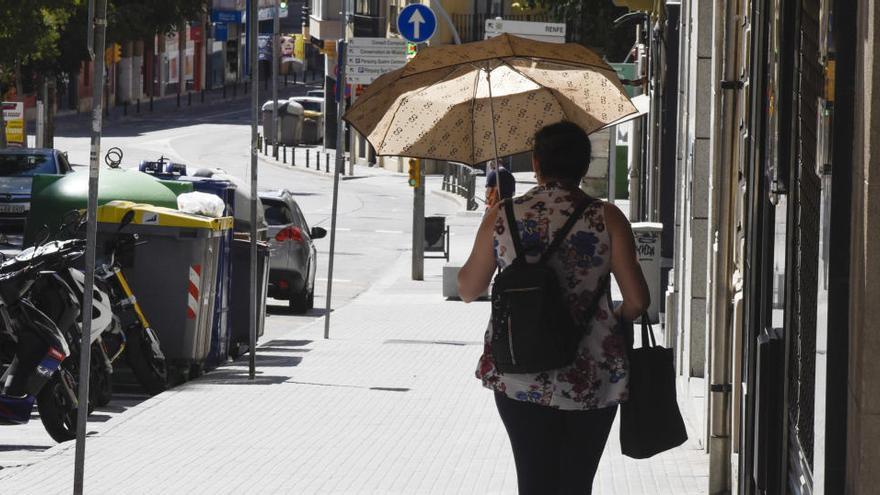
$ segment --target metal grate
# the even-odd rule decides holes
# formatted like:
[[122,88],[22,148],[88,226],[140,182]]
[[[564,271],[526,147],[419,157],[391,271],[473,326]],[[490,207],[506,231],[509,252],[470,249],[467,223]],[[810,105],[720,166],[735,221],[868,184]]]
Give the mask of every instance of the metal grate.
[[818,0],[801,0],[798,112],[798,158],[794,174],[793,201],[795,223],[793,227],[794,261],[790,274],[792,292],[789,323],[791,335],[788,374],[790,427],[799,442],[792,442],[791,458],[805,458],[811,470],[813,465],[816,330],[816,317],[818,278],[818,245],[820,221],[820,183],[816,173],[817,127],[818,100],[823,82],[823,74],[819,59],[819,45]]

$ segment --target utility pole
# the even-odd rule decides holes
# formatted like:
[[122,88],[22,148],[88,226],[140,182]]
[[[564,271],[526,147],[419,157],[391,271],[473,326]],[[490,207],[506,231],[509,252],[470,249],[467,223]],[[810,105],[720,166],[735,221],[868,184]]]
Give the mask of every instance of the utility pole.
[[249,61],[251,88],[251,107],[252,112],[250,161],[251,179],[250,218],[251,225],[250,262],[250,308],[249,357],[249,380],[255,380],[255,357],[260,303],[259,299],[258,280],[257,245],[258,239],[257,208],[260,207],[257,190],[258,166],[257,155],[259,151],[257,127],[260,114],[259,102],[258,65],[257,61],[258,33],[258,0],[249,0],[249,10],[247,20],[249,27]]
[[[329,340],[333,277],[338,201],[339,177],[345,166],[345,125],[342,117],[345,111],[345,69],[347,53],[347,44],[346,39],[340,39],[337,43],[337,60],[338,70],[336,85],[338,99],[337,106],[337,125],[336,148],[332,203],[330,241],[330,248],[328,262],[327,292],[325,307],[325,321],[324,338]],[[352,0],[344,0],[344,20],[345,24],[344,37],[348,37],[348,28],[352,21]],[[325,92],[325,102],[327,96]]]
[[280,51],[279,42],[281,0],[275,0],[275,11],[273,21],[272,54],[272,96],[273,100],[272,123],[271,128],[272,134],[273,158],[278,159],[278,142],[279,138],[278,117],[278,74],[280,65],[279,62]]
[[424,253],[425,231],[425,190],[423,164],[421,159],[415,159],[415,168],[416,184],[413,189],[414,193],[413,214],[412,243],[412,280],[424,281]]
[[89,39],[90,43],[88,49],[94,61],[93,70],[93,97],[87,214],[84,293],[82,309],[82,330],[81,334],[75,455],[74,494],[79,495],[83,494],[86,430],[88,413],[89,383],[91,352],[91,328],[93,309],[93,296],[95,269],[96,235],[97,227],[96,214],[97,210],[100,148],[103,118],[104,60],[107,8],[107,0],[89,0]]

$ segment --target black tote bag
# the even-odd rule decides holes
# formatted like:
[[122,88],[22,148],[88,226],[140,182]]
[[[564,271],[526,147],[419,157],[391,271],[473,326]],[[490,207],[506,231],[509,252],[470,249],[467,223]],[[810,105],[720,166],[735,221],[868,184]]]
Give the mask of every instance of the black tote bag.
[[620,439],[622,453],[627,456],[638,459],[648,458],[683,444],[687,439],[686,428],[677,403],[673,350],[656,345],[652,329],[647,315],[642,315],[642,338],[641,347],[629,349],[630,372],[629,379],[629,399],[621,405]]

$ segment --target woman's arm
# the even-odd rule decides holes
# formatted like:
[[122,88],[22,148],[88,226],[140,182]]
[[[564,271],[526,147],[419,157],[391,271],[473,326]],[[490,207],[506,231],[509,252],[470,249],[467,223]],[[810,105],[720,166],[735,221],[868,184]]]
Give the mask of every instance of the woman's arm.
[[611,203],[604,206],[606,227],[611,240],[611,270],[620,289],[623,297],[623,304],[619,306],[615,312],[617,316],[631,321],[641,316],[650,304],[650,294],[636,254],[634,238],[630,223],[619,209]]
[[487,210],[479,227],[470,256],[459,272],[458,279],[459,296],[466,303],[477,299],[488,288],[492,275],[496,268],[493,233],[500,202]]

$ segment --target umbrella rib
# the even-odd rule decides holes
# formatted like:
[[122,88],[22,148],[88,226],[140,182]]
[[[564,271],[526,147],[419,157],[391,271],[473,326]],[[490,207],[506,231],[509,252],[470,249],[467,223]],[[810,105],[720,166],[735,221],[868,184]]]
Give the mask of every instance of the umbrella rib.
[[471,161],[475,163],[476,161],[475,149],[476,115],[474,111],[476,104],[476,96],[478,88],[481,71],[477,70],[475,73],[475,79],[473,93],[471,100],[471,124],[472,126],[470,135],[472,148],[471,157]]

